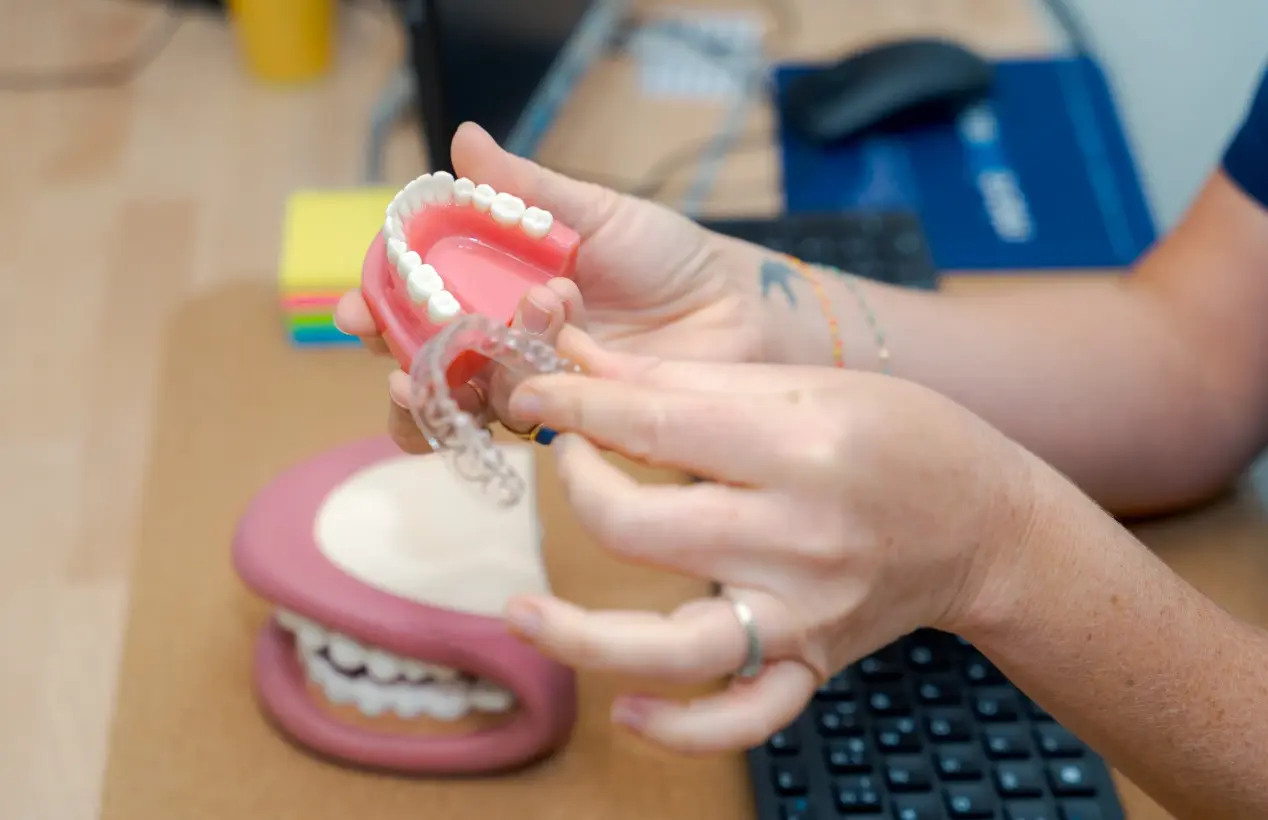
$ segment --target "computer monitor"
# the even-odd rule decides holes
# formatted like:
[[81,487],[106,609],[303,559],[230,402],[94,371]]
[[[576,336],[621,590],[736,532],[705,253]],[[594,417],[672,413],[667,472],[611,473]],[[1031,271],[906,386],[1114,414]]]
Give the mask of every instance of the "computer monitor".
[[453,171],[448,149],[455,130],[464,120],[477,122],[511,153],[530,157],[580,77],[605,50],[627,14],[629,0],[403,0],[402,7],[414,76],[418,116],[431,170]]

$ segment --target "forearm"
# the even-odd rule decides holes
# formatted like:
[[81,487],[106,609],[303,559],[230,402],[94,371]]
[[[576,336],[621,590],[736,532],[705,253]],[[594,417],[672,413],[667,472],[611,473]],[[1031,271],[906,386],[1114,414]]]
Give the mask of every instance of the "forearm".
[[1001,583],[985,587],[961,632],[1035,700],[1179,818],[1268,818],[1268,668],[1268,636],[1238,621],[1188,585],[1126,531],[1053,472],[1047,471],[1039,515],[1018,567]]
[[880,369],[882,338],[889,372],[936,389],[966,406],[1062,470],[1115,514],[1145,514],[1199,502],[1220,491],[1262,448],[1268,411],[1268,330],[1255,305],[1268,303],[1268,214],[1250,204],[1222,178],[1215,177],[1183,224],[1142,260],[1129,277],[1075,277],[958,293],[935,293],[896,288],[830,273],[818,277],[827,300],[781,256],[733,241],[724,252],[737,283],[759,307],[768,361],[832,365],[833,345],[826,316],[834,318],[844,343],[846,367]]
[[[1078,278],[961,295],[913,291],[855,279],[856,293],[838,275],[818,277],[842,338],[847,368],[876,370],[882,366],[882,342],[891,373],[931,387],[961,403],[1065,472],[1101,503],[1118,513],[1139,513],[1186,504],[1218,491],[1256,449],[1243,438],[1259,431],[1241,422],[1249,403],[1230,403],[1217,373],[1203,357],[1209,349],[1176,332],[1166,308],[1131,279]],[[768,287],[762,294],[761,267],[780,262],[774,256],[748,262],[753,291],[766,308],[772,361],[831,365],[833,348],[824,306],[808,280],[791,276],[787,289]]]

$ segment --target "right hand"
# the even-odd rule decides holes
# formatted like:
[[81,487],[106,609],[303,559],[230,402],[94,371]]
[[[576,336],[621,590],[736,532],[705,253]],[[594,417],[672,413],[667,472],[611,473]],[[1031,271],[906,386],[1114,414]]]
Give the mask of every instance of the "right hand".
[[[733,272],[738,264],[726,255],[746,247],[709,232],[691,220],[663,206],[563,176],[505,151],[480,127],[467,123],[460,127],[453,140],[452,157],[457,174],[513,194],[552,213],[580,234],[581,242],[574,279],[557,279],[529,290],[515,318],[515,325],[550,341],[566,323],[582,327],[605,346],[625,352],[669,358],[735,362],[759,360],[763,354],[761,303],[756,288],[743,288]],[[426,452],[428,447],[405,406],[409,392],[409,376],[398,370],[388,378],[392,405],[388,429],[399,446],[410,452]],[[384,356],[388,352],[358,289],[345,295],[335,311],[335,322],[343,331],[360,337],[369,349]],[[513,431],[532,427],[511,417],[507,403],[513,385],[507,370],[493,366],[476,381],[488,397],[493,414]],[[478,411],[479,393],[471,389],[456,397],[467,410]]]

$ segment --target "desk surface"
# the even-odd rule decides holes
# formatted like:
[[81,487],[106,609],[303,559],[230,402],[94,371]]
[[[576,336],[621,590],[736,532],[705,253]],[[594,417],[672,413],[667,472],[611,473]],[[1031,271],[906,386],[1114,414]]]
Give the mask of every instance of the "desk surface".
[[[0,499],[10,546],[0,556],[0,651],[14,659],[0,685],[0,817],[96,818],[129,603],[147,607],[163,600],[162,587],[132,587],[132,564],[144,536],[143,513],[154,507],[153,477],[192,482],[222,452],[197,463],[173,463],[172,450],[186,445],[188,430],[210,430],[214,442],[243,420],[228,406],[218,418],[204,404],[171,396],[172,363],[233,321],[190,322],[198,303],[233,314],[237,303],[214,296],[246,287],[255,306],[272,287],[284,197],[298,186],[356,184],[365,124],[377,90],[401,53],[389,22],[358,10],[346,16],[338,77],[328,85],[287,94],[254,86],[241,76],[230,37],[215,19],[192,18],[144,75],[126,88],[9,96],[0,110],[5,149],[0,155],[0,270],[6,271],[1,363],[6,401],[0,411],[0,473],[8,490]],[[853,43],[903,33],[947,32],[996,54],[1041,51],[1048,41],[1022,0],[799,0],[797,33],[773,49],[778,56],[830,57]],[[673,147],[711,133],[721,114],[707,106],[653,104],[640,111],[625,94],[636,90],[630,65],[613,62],[589,77],[542,151],[576,170],[635,180]],[[1243,495],[1198,514],[1144,526],[1141,535],[1186,577],[1237,614],[1268,624],[1265,514],[1256,502]],[[137,5],[59,1],[0,7],[6,66],[55,67],[114,58],[155,24],[155,12]],[[146,731],[145,710],[120,710],[109,778],[142,787],[134,812],[108,812],[108,820],[193,816],[187,812],[154,813],[163,799],[233,788],[193,766],[147,780],[135,767],[149,757],[117,739]],[[777,208],[773,151],[741,152],[727,161],[711,213],[763,212]],[[664,779],[669,818],[746,804],[736,765]],[[363,384],[369,397],[341,420],[344,432],[378,425],[380,372],[347,364],[350,383]],[[405,129],[387,152],[393,179],[417,172],[416,136]],[[569,817],[606,815],[599,792],[580,782],[568,791]],[[1166,816],[1126,785],[1131,820],[1153,820]],[[275,383],[277,358],[249,362],[244,373],[258,384]],[[127,665],[122,687],[163,672],[162,647],[150,667]],[[584,737],[584,753],[601,756],[611,750],[602,733]],[[67,225],[75,245],[60,265],[48,266],[49,248],[66,248]],[[270,412],[283,417],[294,409],[288,396],[270,393]],[[300,451],[299,439],[281,435],[275,457]],[[202,622],[237,623],[231,610],[207,612]],[[950,287],[1001,287],[995,280],[951,281]],[[758,106],[749,126],[769,128],[769,112]],[[333,796],[347,806],[367,795],[355,791]],[[240,371],[207,373],[203,388]],[[261,331],[259,345],[277,345],[280,338]],[[701,1],[692,6],[737,7],[739,3]],[[127,658],[140,650],[129,638]],[[243,453],[261,442],[243,440]],[[30,308],[57,305],[51,314]]]

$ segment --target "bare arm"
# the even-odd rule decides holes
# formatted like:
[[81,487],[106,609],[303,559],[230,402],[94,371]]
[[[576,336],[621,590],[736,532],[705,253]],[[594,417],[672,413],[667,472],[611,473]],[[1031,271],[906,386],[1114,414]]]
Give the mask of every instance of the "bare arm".
[[[1079,278],[970,295],[930,294],[859,282],[865,298],[886,336],[893,374],[925,384],[967,406],[1073,478],[1099,502],[1118,514],[1142,514],[1201,501],[1220,490],[1262,450],[1268,430],[1268,214],[1220,174],[1213,175],[1182,224],[1123,278]],[[765,295],[769,360],[785,362],[831,364],[831,344],[818,300],[807,281],[790,274],[790,289],[768,288]],[[876,343],[854,296],[839,280],[828,284],[833,311],[845,334],[847,367],[877,368]],[[783,262],[737,243],[727,250],[755,293],[761,293],[761,266]]]
[[1127,531],[1046,465],[1039,465],[1037,522],[998,582],[984,586],[960,631],[1033,699],[1179,818],[1268,818],[1268,658],[1268,634],[1239,621],[1183,581]]

